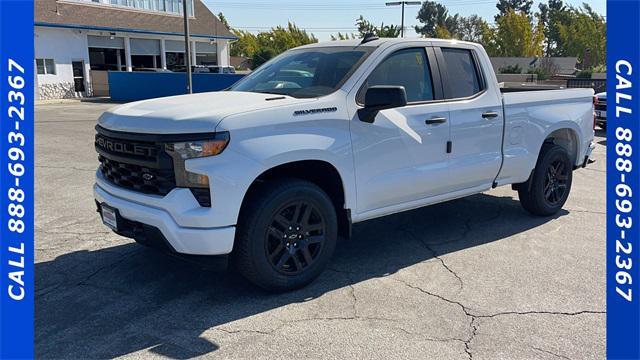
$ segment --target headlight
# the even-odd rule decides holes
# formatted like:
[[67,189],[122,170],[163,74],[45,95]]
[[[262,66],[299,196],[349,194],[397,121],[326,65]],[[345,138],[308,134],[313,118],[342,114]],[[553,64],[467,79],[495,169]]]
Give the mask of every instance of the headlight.
[[208,139],[183,141],[184,142],[167,143],[165,146],[166,152],[173,158],[176,186],[190,189],[201,206],[211,206],[211,201],[209,191],[209,180],[207,176],[190,172],[185,169],[185,160],[220,155],[229,143],[230,137],[228,132],[221,132]]
[[229,132],[224,132],[222,133],[217,133],[213,139],[199,140],[190,141],[167,144],[167,150],[176,154],[183,160],[218,155],[225,149],[229,142]]

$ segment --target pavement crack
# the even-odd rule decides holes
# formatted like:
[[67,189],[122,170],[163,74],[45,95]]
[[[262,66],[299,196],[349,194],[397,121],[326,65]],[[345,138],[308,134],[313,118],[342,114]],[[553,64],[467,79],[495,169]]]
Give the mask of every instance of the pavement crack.
[[579,209],[566,209],[567,211],[572,212],[585,213],[601,215],[606,215],[606,212],[602,211],[598,211]]
[[103,266],[95,270],[86,276],[82,279],[70,285],[66,285],[65,283],[61,283],[55,286],[53,286],[41,292],[37,293],[37,296],[45,296],[53,292],[58,289],[65,287],[88,286],[93,286],[93,284],[88,283],[89,280],[104,270],[110,268],[114,268],[132,256],[138,251],[136,249],[122,255],[120,259],[116,261]]
[[94,168],[90,169],[77,167],[71,166],[63,166],[43,165],[35,165],[35,168],[40,168],[57,169],[72,170],[81,171],[94,172],[97,170]]
[[254,330],[239,329],[233,330],[234,329],[217,328],[214,330],[216,330],[229,334],[235,334],[248,333],[255,334],[268,335],[272,335],[279,327],[275,329],[270,331]]
[[574,316],[588,314],[606,314],[606,311],[582,310],[584,311],[570,312],[548,311],[521,311],[523,312],[515,311],[500,312],[496,313],[487,315],[481,315],[475,314],[476,317],[481,318],[492,318],[501,316],[514,315],[518,316],[525,315],[553,315],[570,316]]
[[469,337],[464,343],[465,347],[465,351],[469,358],[471,360],[473,359],[473,354],[471,351],[471,343],[474,339],[477,334],[478,329],[479,325],[476,322],[477,317],[473,316],[472,317],[471,323],[470,325],[471,329],[471,333]]
[[477,322],[478,319],[488,319],[503,316],[514,315],[518,316],[531,315],[548,315],[571,316],[575,316],[587,314],[606,314],[606,311],[585,310],[573,312],[547,311],[508,311],[485,315],[481,315],[473,312],[466,306],[462,303],[458,301],[452,300],[436,293],[431,292],[401,279],[391,278],[393,280],[413,289],[451,304],[457,305],[463,311],[465,315],[471,319],[469,325],[470,331],[470,335],[468,339],[463,341],[465,345],[465,351],[469,357],[469,359],[473,359],[473,355],[471,351],[471,344],[477,334],[479,326]]
[[558,358],[564,359],[571,360],[569,357],[562,355],[554,353],[550,351],[535,347],[532,346],[531,348],[536,351],[548,354]]
[[355,288],[353,285],[355,281],[352,277],[353,273],[348,271],[339,270],[334,268],[329,268],[326,270],[342,274],[345,276],[348,282],[348,286],[347,284],[349,294],[353,302],[351,302],[353,318],[358,318],[357,305],[358,299],[356,295]]
[[419,237],[411,231],[404,228],[398,229],[404,232],[411,238],[412,238],[420,243],[431,253],[433,258],[437,259],[446,270],[456,278],[459,285],[461,291],[464,287],[464,283],[461,277],[447,265],[447,263],[440,256],[435,249],[434,249],[426,242],[420,237]]

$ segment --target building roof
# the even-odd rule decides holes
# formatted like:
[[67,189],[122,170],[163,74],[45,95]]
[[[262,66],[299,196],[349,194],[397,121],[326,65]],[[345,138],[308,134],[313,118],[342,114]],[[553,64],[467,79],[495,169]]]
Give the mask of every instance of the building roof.
[[[146,33],[180,35],[184,33],[183,15],[161,13],[129,8],[69,0],[36,0],[35,5],[35,26],[46,26],[113,31],[126,31]],[[199,37],[237,39],[220,21],[200,0],[194,0],[194,17],[189,19],[190,32],[192,36]]]
[[[540,66],[541,58],[539,57],[491,57],[490,59],[495,72],[499,74],[499,69],[509,66],[513,66],[517,65],[521,68],[523,73],[526,73],[529,68]],[[557,69],[557,75],[570,75],[576,72],[577,57],[549,57],[548,59],[552,62]]]

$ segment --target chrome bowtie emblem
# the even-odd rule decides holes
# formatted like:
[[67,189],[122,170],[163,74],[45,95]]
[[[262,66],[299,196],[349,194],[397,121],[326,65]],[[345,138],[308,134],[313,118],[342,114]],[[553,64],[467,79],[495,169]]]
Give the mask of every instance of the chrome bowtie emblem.
[[142,176],[143,179],[148,181],[153,179],[154,177],[154,175],[148,173],[144,173]]

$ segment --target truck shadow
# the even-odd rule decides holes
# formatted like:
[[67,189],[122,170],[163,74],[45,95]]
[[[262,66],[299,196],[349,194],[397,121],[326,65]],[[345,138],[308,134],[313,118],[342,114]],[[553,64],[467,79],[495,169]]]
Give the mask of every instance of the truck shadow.
[[[93,251],[79,251],[60,256],[51,261],[36,264],[36,294],[35,349],[38,358],[111,358],[148,350],[155,354],[180,359],[186,359],[215,352],[221,346],[200,336],[206,331],[219,332],[220,336],[228,335],[225,331],[211,329],[288,305],[320,297],[331,291],[374,278],[383,277],[437,256],[495,242],[536,227],[569,212],[563,211],[554,217],[541,218],[528,215],[513,198],[482,194],[355,225],[353,238],[339,245],[330,268],[316,282],[301,290],[283,294],[270,294],[257,289],[235,275],[226,273],[201,262],[184,261],[132,243]],[[269,315],[277,321],[277,311]]]

